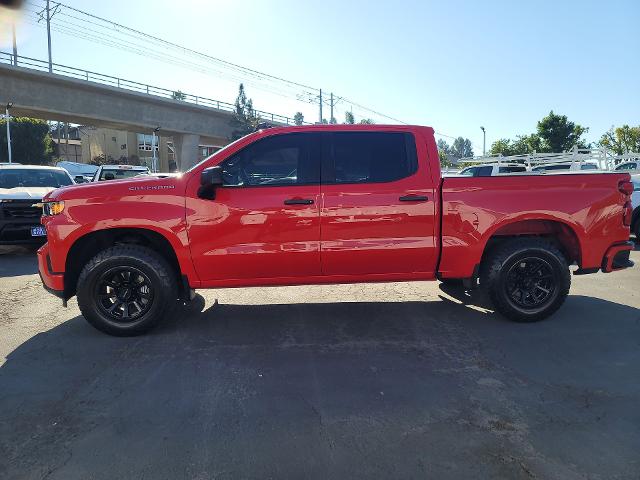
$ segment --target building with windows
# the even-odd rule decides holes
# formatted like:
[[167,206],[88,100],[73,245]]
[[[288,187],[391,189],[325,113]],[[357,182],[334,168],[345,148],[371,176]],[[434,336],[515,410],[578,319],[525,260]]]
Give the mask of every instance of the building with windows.
[[[177,167],[176,155],[172,137],[155,136],[151,133],[137,133],[120,131],[106,128],[100,128],[85,126],[78,127],[80,140],[82,145],[82,157],[80,161],[84,163],[99,162],[112,162],[124,164],[152,166],[153,153],[155,149],[159,172],[165,172],[176,171]],[[225,145],[200,145],[198,148],[199,160],[204,159]]]

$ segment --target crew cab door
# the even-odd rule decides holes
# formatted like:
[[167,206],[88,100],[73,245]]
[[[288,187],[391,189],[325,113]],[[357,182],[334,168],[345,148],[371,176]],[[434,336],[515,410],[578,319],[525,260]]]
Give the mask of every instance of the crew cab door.
[[320,199],[320,141],[317,133],[290,133],[268,136],[253,142],[220,163],[223,170],[224,185],[216,189],[215,200],[189,198],[187,202],[187,216],[189,240],[195,269],[203,283],[237,279],[239,284],[251,284],[247,279],[294,277],[320,275],[320,253],[319,249],[320,231],[319,211]]
[[433,274],[436,260],[434,188],[428,169],[426,147],[422,141],[417,142],[412,133],[399,131],[354,131],[326,134],[323,158],[322,187],[324,201],[321,213],[321,243],[322,271],[324,275],[372,275],[413,278],[420,272],[425,279]]

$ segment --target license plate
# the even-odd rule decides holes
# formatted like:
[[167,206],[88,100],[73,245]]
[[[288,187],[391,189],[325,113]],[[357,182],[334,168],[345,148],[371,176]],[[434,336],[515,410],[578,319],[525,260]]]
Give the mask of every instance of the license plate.
[[31,227],[31,236],[34,237],[39,237],[46,236],[46,230],[44,226],[34,226],[36,227]]

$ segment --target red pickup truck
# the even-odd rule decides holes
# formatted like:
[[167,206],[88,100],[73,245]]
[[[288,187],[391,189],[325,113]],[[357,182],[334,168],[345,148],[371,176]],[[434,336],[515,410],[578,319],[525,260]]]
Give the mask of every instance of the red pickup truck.
[[632,183],[627,173],[588,173],[442,178],[433,129],[419,126],[335,125],[274,128],[258,131],[231,144],[177,177],[146,176],[125,180],[74,186],[55,190],[45,197],[43,221],[49,241],[38,251],[39,269],[45,288],[66,300],[76,294],[83,315],[94,327],[113,335],[138,335],[156,325],[179,299],[188,300],[196,288],[424,280],[464,283],[467,288],[484,287],[498,312],[515,321],[537,321],[550,315],[561,306],[570,288],[570,264],[579,266],[574,274],[612,271],[629,267]]

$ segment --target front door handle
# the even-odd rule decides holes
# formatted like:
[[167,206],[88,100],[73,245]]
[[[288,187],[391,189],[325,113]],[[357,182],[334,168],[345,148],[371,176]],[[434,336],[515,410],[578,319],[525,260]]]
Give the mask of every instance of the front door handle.
[[406,196],[401,196],[398,201],[413,202],[424,201],[428,201],[428,197],[423,195],[404,195]]
[[284,201],[285,206],[286,205],[310,205],[314,203],[314,200],[310,199],[288,199]]

